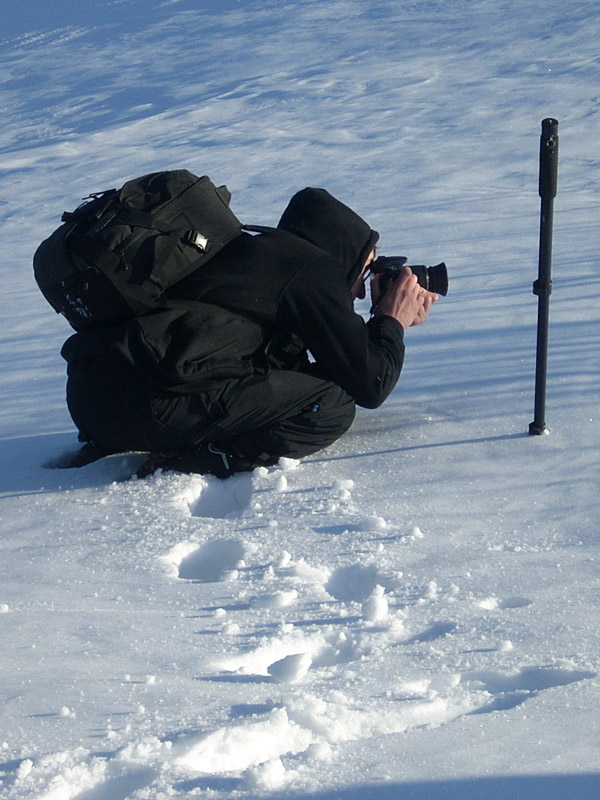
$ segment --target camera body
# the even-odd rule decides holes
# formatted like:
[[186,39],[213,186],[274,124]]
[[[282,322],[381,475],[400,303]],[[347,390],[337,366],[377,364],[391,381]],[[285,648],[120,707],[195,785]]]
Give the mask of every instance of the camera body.
[[442,262],[436,266],[414,265],[408,265],[406,256],[379,256],[370,266],[372,272],[381,275],[380,282],[381,294],[385,293],[391,284],[398,276],[404,267],[408,266],[416,276],[420,286],[429,291],[444,296],[448,293],[448,276],[446,264]]

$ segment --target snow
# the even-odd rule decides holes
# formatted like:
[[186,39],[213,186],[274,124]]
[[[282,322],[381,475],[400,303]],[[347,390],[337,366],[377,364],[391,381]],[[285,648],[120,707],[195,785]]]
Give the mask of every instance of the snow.
[[[3,121],[0,131],[0,229],[2,234],[1,367],[0,794],[12,800],[136,800],[178,797],[321,800],[597,798],[600,794],[599,705],[598,363],[598,4],[591,0],[551,6],[538,0],[294,0],[104,0],[90,5],[68,0],[5,0],[0,45]],[[234,211],[247,222],[273,224],[293,192],[307,185],[323,186],[357,209],[381,234],[381,253],[408,255],[413,263],[448,263],[451,293],[436,305],[426,325],[407,332],[407,364],[393,396],[377,411],[360,410],[350,432],[326,452],[226,480],[170,474],[132,480],[141,455],[115,456],[75,471],[57,468],[77,442],[64,402],[64,365],[57,353],[70,330],[45,302],[32,280],[31,253],[81,197],[151,170],[184,167],[230,186]],[[559,189],[555,210],[546,437],[526,435],[533,414],[539,202],[537,179],[540,120],[551,115],[560,121]]]

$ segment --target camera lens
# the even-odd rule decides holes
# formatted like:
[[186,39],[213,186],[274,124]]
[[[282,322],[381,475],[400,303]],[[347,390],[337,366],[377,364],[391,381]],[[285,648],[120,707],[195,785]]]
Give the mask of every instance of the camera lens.
[[420,286],[429,291],[446,297],[448,290],[448,276],[446,264],[442,262],[434,266],[428,267],[421,265],[410,266],[411,270],[417,277],[418,282]]

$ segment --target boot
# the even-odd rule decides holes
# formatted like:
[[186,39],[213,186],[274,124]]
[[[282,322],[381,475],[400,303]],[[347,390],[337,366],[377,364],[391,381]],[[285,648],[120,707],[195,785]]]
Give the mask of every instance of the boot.
[[136,472],[137,478],[144,478],[149,476],[159,469],[163,471],[174,471],[186,474],[206,474],[215,476],[221,479],[225,479],[238,472],[251,471],[258,465],[248,459],[240,456],[233,455],[219,449],[211,444],[201,446],[196,450],[177,453],[151,453]]
[[106,455],[106,453],[97,448],[93,443],[87,441],[72,458],[66,466],[69,468],[79,468],[85,466],[98,460]]

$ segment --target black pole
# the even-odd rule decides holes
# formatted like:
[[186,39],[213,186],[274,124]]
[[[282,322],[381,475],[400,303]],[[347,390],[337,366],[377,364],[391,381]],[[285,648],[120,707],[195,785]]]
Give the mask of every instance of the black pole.
[[542,121],[542,131],[540,144],[539,191],[541,202],[538,278],[533,285],[533,293],[538,296],[538,316],[534,419],[529,428],[529,435],[539,435],[546,432],[545,412],[549,311],[550,294],[552,290],[551,269],[553,213],[554,199],[557,193],[557,172],[559,139],[558,134],[558,120],[551,118],[547,118]]

